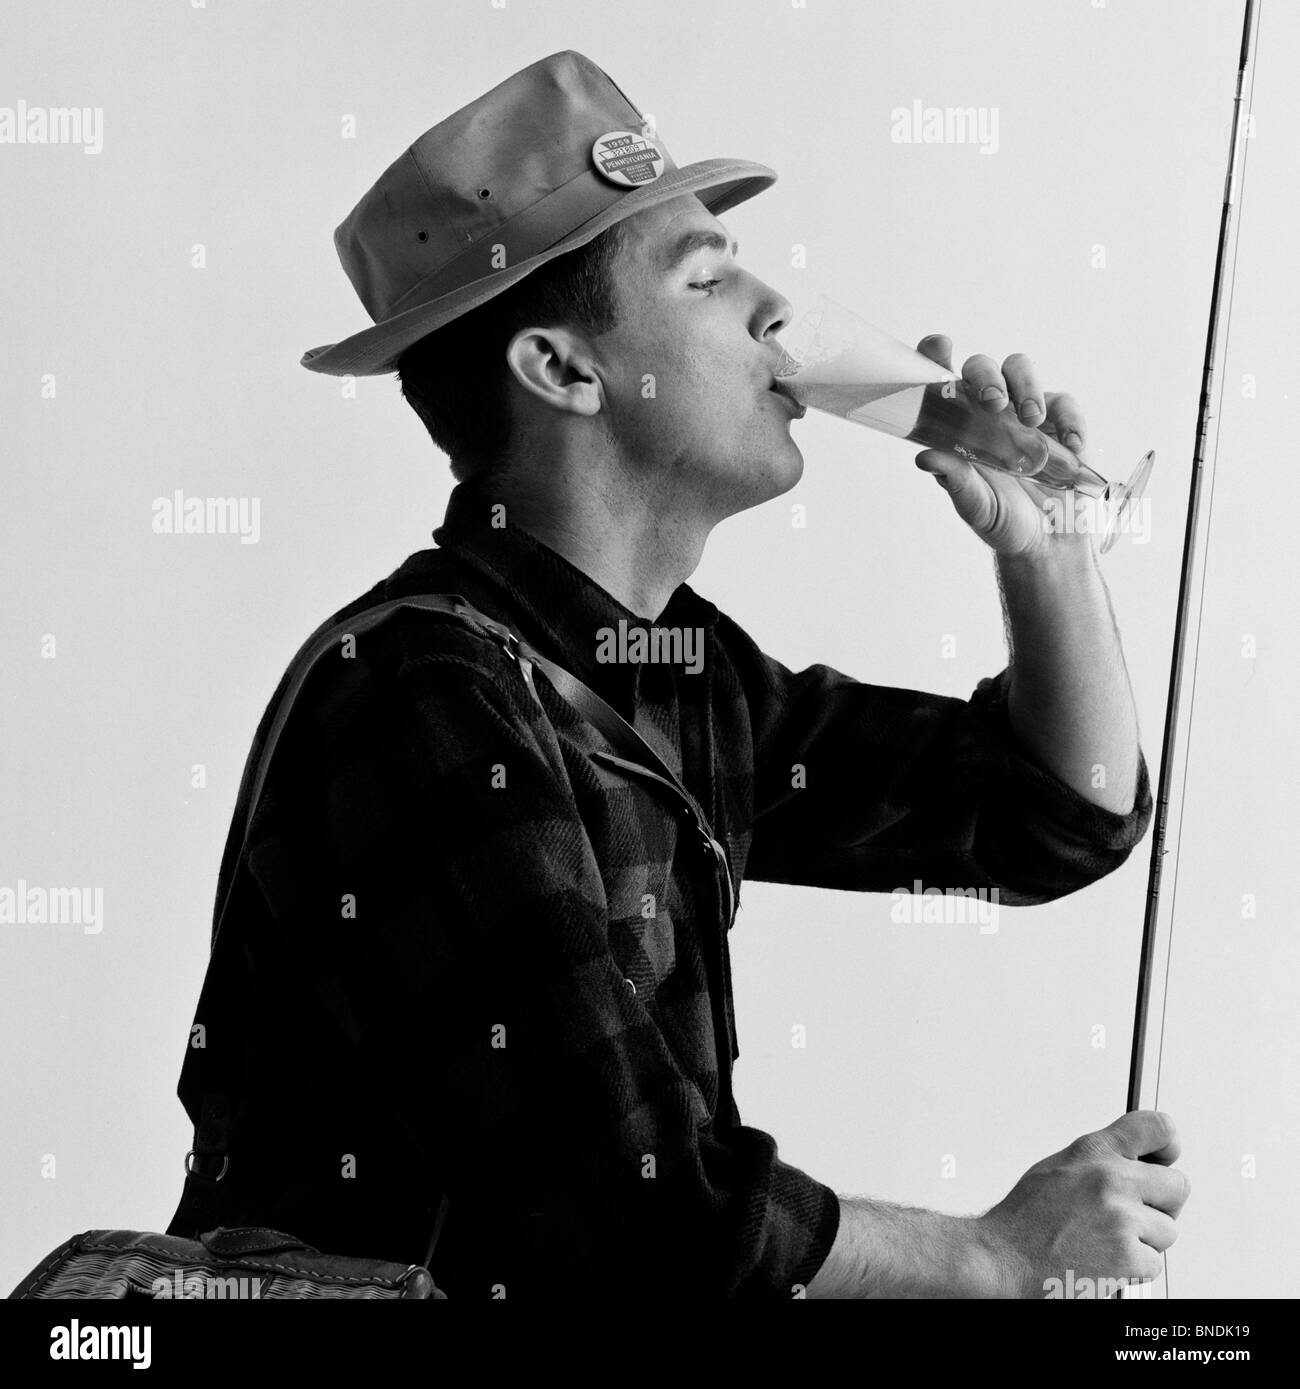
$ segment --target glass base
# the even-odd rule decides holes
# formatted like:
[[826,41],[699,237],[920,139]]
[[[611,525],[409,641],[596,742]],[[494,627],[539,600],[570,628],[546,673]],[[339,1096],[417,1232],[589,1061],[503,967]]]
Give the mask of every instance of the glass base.
[[1124,529],[1124,521],[1130,510],[1141,501],[1154,464],[1155,454],[1153,450],[1147,452],[1139,461],[1127,482],[1123,484],[1110,483],[1102,497],[1107,514],[1106,527],[1099,551],[1104,554],[1110,550]]

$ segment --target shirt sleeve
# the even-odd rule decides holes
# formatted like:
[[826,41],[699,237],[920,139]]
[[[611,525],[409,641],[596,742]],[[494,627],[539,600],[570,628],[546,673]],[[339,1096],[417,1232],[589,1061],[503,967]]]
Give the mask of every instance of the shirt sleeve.
[[481,639],[467,634],[461,645],[406,661],[380,702],[359,675],[333,696],[346,718],[320,742],[316,799],[325,821],[318,922],[350,899],[355,917],[313,937],[360,1035],[384,1038],[381,1064],[399,1068],[419,1137],[444,1175],[460,1249],[471,1254],[480,1295],[499,1285],[507,1298],[571,1295],[788,1298],[819,1269],[836,1235],[840,1206],[833,1190],[779,1159],[773,1138],[753,1128],[715,1122],[650,1011],[629,987],[610,952],[605,887],[566,772],[564,751],[515,667]]
[[863,683],[820,663],[795,673],[762,652],[731,623],[754,740],[754,820],[746,876],[761,880],[865,891],[912,891],[918,879],[927,888],[999,889],[999,901],[1010,906],[1043,904],[1081,889],[1121,866],[1148,829],[1153,807],[1147,765],[1140,750],[1135,803],[1126,815],[1108,810],[1081,796],[1030,757],[1016,739],[1006,705],[1010,667],[980,681],[968,700]]

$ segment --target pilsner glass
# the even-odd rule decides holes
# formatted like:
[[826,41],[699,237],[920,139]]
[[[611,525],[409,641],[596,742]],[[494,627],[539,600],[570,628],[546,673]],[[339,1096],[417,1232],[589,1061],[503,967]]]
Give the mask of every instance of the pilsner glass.
[[785,336],[783,354],[775,370],[777,388],[805,406],[856,422],[923,446],[943,450],[1056,490],[1075,492],[1099,502],[1103,517],[1102,553],[1109,550],[1121,532],[1124,516],[1140,499],[1154,462],[1154,450],[1144,455],[1126,484],[1110,483],[1056,439],[1020,421],[1010,407],[995,414],[984,407],[961,377],[880,330],[824,294]]

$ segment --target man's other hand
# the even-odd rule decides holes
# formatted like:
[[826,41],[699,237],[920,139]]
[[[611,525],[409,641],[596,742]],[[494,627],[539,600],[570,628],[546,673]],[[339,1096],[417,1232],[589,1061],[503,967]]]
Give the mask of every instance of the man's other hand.
[[973,1222],[975,1237],[989,1255],[990,1295],[1033,1298],[1045,1296],[1051,1279],[1078,1284],[1081,1278],[1138,1281],[1154,1280],[1162,1273],[1162,1253],[1177,1240],[1176,1220],[1191,1192],[1187,1176],[1173,1168],[1181,1150],[1173,1121],[1165,1113],[1141,1110],[1127,1113],[1102,1130],[1081,1136],[1066,1148],[1030,1167],[1004,1200]]

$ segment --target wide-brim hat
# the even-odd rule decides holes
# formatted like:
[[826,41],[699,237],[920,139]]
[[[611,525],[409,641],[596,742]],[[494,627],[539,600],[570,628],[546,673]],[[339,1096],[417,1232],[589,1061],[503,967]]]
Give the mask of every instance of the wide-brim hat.
[[334,241],[345,270],[374,325],[303,355],[302,366],[332,375],[375,375],[394,371],[402,353],[421,338],[484,303],[557,256],[589,242],[609,226],[668,199],[693,193],[716,215],[770,187],[778,175],[762,163],[718,157],[678,168],[642,114],[602,69],[580,53],[565,50],[533,63],[426,132],[388,168],[334,233]]

